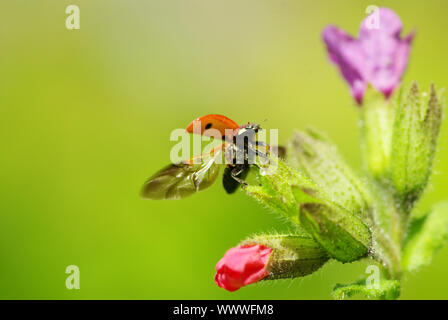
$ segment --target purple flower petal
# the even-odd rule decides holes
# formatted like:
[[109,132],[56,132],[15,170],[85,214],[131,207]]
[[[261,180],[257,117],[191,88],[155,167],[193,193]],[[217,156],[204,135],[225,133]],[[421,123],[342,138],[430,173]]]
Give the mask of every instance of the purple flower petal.
[[328,26],[323,32],[322,36],[325,43],[326,43],[330,58],[332,62],[338,65],[343,76],[350,86],[352,94],[358,102],[361,105],[363,95],[367,85],[365,78],[367,70],[364,67],[362,50],[358,41],[344,31],[334,26]]
[[[368,83],[372,84],[376,89],[380,91],[388,98],[399,84],[408,62],[410,47],[414,36],[413,32],[405,38],[401,39],[402,24],[399,18],[391,9],[381,8],[378,12],[364,19],[361,25],[358,39],[353,38],[344,31],[334,26],[329,26],[323,30],[323,39],[326,44],[330,59],[338,66],[343,76],[350,86],[352,95],[360,105],[363,95]],[[371,23],[374,18],[379,18],[375,25]]]

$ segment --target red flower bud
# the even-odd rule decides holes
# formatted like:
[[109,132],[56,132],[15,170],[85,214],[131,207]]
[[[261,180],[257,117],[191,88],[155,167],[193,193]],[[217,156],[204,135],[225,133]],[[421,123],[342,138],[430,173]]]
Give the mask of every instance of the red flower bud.
[[244,286],[257,282],[270,274],[266,269],[266,266],[272,250],[271,248],[256,244],[257,245],[244,245],[229,249],[221,260],[217,263],[216,268],[217,272],[215,276],[215,281],[218,286],[229,291],[235,291]]

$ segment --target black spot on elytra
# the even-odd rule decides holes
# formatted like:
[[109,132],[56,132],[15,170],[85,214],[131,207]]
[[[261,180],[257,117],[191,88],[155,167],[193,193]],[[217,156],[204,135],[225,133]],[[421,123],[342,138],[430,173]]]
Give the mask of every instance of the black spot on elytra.
[[205,127],[206,130],[211,128],[212,127],[212,123],[207,123]]

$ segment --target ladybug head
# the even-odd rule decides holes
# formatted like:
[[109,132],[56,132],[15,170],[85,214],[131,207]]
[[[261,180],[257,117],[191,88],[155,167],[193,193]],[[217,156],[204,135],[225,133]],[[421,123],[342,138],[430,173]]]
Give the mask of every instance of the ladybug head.
[[249,123],[241,127],[248,130],[252,130],[256,133],[262,129],[259,124],[253,123]]

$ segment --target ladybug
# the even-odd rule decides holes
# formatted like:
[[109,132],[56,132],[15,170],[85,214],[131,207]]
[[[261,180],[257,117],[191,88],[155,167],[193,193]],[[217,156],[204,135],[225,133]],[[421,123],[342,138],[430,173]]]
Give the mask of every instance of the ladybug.
[[222,144],[208,152],[179,163],[171,164],[161,170],[147,180],[142,189],[142,197],[146,199],[181,199],[211,186],[217,180],[222,162],[217,159],[224,156],[226,164],[222,180],[225,191],[230,194],[234,193],[240,185],[246,185],[245,179],[250,171],[251,166],[255,165],[255,157],[268,157],[270,148],[266,143],[256,140],[256,135],[262,128],[256,123],[249,123],[240,126],[232,120],[222,115],[210,114],[193,120],[186,128],[186,132],[211,137],[222,140]]

